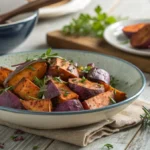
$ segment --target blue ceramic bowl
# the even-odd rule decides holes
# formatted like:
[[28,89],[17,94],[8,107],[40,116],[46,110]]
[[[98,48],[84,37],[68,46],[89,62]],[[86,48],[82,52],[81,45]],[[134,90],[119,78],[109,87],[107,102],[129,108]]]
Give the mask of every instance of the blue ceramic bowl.
[[36,11],[37,12],[32,12],[20,15],[11,19],[11,23],[7,24],[4,24],[0,25],[0,54],[2,54],[6,53],[20,45],[24,40],[28,37],[36,23],[38,18],[38,12]]

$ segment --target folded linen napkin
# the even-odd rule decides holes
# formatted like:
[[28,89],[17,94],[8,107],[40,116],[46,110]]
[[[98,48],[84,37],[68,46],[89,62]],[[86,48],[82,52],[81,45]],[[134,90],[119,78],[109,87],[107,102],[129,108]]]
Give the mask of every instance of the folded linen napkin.
[[0,119],[0,124],[3,125],[10,127],[10,128],[19,129],[26,132],[37,135],[42,136],[49,138],[58,140],[73,144],[80,146],[85,146],[94,141],[104,136],[107,136],[120,131],[124,129],[132,127],[136,125],[141,122],[140,115],[143,114],[142,106],[144,106],[149,109],[150,109],[150,102],[149,102],[137,100],[134,102],[129,106],[121,112],[108,120],[101,121],[101,122],[90,125],[74,128],[65,129],[45,130],[41,130],[28,128],[21,126],[20,126],[13,124],[8,123],[1,120]]

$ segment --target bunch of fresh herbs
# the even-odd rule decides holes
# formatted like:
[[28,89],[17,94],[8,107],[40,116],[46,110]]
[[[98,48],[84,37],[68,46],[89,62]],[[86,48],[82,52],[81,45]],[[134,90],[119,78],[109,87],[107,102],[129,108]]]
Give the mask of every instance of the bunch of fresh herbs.
[[96,37],[103,37],[103,35],[105,28],[111,24],[115,23],[118,20],[113,16],[109,16],[105,13],[103,12],[101,7],[99,6],[98,5],[95,9],[96,16],[92,16],[88,14],[80,14],[78,18],[76,19],[73,18],[71,23],[69,25],[65,25],[62,30],[63,33],[67,35],[86,36],[88,35]]

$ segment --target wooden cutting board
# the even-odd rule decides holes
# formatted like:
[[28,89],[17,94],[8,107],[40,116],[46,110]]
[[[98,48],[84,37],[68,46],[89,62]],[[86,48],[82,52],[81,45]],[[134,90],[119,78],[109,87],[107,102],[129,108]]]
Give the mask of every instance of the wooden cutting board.
[[109,55],[118,57],[128,61],[134,64],[138,67],[143,71],[149,73],[150,73],[150,57],[144,57],[136,55],[134,55],[121,51],[105,42],[106,41],[97,38],[89,37],[81,37],[69,36],[65,36],[60,32],[62,31],[56,31],[52,32],[49,32],[47,35],[47,42],[50,47],[55,48],[75,49],[99,52],[100,53]]

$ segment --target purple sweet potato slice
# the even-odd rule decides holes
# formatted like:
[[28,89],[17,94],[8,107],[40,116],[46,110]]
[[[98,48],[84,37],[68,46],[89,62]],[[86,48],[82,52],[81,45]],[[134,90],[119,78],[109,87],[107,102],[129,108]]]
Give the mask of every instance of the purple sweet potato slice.
[[131,37],[131,42],[130,40],[132,47],[137,48],[149,48],[150,42],[150,24],[148,24],[145,26],[136,33]]
[[84,100],[94,96],[105,91],[105,89],[103,85],[96,83],[90,81],[84,78],[70,78],[69,81],[69,86],[71,90],[72,90],[79,95],[79,98],[80,100]]
[[79,96],[74,92],[69,89],[69,86],[68,88],[66,84],[63,80],[59,80],[61,81],[54,79],[56,78],[52,78],[52,80],[51,78],[48,84],[47,89],[47,90],[44,95],[45,95],[46,98],[51,98],[49,99],[57,98],[60,104],[61,103],[67,101],[71,99],[78,99]]
[[57,97],[61,94],[58,88],[53,80],[50,80],[47,85],[46,89],[47,89],[44,93],[45,98],[47,99],[51,99]]
[[96,68],[94,68],[90,70],[87,76],[87,77],[89,80],[99,82],[97,81],[102,81],[108,84],[110,84],[110,76],[108,72],[102,69]]
[[55,107],[55,111],[78,111],[83,110],[83,107],[80,101],[76,99],[71,99],[73,100],[69,100],[65,102],[58,104],[56,108]]
[[73,64],[68,61],[64,59],[58,58],[54,58],[55,59],[52,59],[50,67],[49,65],[48,73],[46,73],[50,76],[57,77],[55,76],[60,76],[61,78],[62,79],[66,81],[69,78],[79,77],[79,74],[77,69]]
[[14,94],[10,91],[7,91],[3,92],[0,96],[0,106],[8,107],[17,109],[21,109],[22,107],[22,105],[19,98]]
[[128,25],[130,26],[125,26],[122,30],[127,37],[130,38],[131,38],[133,34],[134,34],[144,27],[146,24],[144,23],[138,23],[140,24]]

